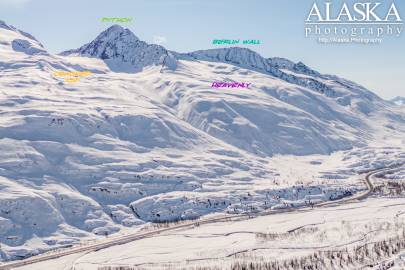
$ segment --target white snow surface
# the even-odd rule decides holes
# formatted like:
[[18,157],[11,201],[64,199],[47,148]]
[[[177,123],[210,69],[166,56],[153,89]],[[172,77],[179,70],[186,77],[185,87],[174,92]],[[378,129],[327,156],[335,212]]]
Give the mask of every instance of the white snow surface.
[[[97,270],[100,266],[131,267],[137,266],[143,269],[196,269],[192,267],[216,266],[220,269],[230,269],[231,264],[238,261],[261,262],[297,258],[310,255],[318,251],[342,250],[346,248],[351,249],[370,243],[383,240],[402,235],[405,222],[403,207],[405,203],[405,198],[372,198],[365,201],[347,205],[333,206],[306,211],[300,211],[267,216],[236,222],[223,222],[211,224],[205,224],[189,229],[164,233],[154,237],[142,239],[138,241],[93,252],[57,259],[17,268],[19,270],[38,270],[50,268],[57,270],[67,269],[74,265],[76,270]],[[401,251],[397,256],[391,259],[395,261],[395,269],[403,269],[404,263],[404,255]],[[324,270],[382,269],[380,268],[362,268],[361,265],[341,268],[337,265]],[[268,234],[274,237],[261,237],[257,234]]]
[[[322,75],[304,65],[279,58],[266,59],[248,49],[236,48],[200,51],[188,54],[170,52],[160,46],[146,44],[126,29],[114,26],[101,34],[95,41],[60,55],[49,54],[32,36],[0,22],[0,222],[1,260],[20,258],[59,246],[69,245],[87,237],[110,234],[151,221],[165,221],[194,218],[214,212],[238,213],[294,204],[302,206],[307,199],[327,200],[349,195],[365,188],[358,180],[357,172],[404,161],[405,119],[404,111],[352,82],[329,75]],[[91,75],[71,84],[53,76],[53,72],[60,71],[91,71]],[[215,81],[251,82],[251,88],[213,89],[210,84]]]
[[390,100],[392,102],[397,105],[404,106],[405,106],[405,97],[398,96]]

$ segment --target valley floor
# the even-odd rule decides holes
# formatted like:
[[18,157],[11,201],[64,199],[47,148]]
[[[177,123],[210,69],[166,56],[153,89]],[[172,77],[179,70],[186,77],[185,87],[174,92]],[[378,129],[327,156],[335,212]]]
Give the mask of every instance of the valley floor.
[[[397,237],[403,238],[405,223],[405,198],[396,197],[384,198],[375,196],[363,201],[342,205],[317,208],[311,210],[305,209],[294,212],[260,217],[243,221],[209,224],[179,231],[163,233],[161,235],[89,253],[76,254],[58,259],[18,268],[20,270],[55,269],[96,270],[104,266],[125,266],[132,267],[137,266],[141,269],[178,269],[208,266],[216,266],[220,269],[229,267],[236,262],[259,262],[289,259],[307,256],[319,251],[332,251],[350,249],[371,243]],[[389,269],[404,269],[405,265],[405,249],[395,257],[391,258],[399,268]]]
[[[332,204],[313,208],[307,207],[287,212],[253,218],[247,220],[219,222],[164,232],[151,237],[95,251],[88,251],[17,268],[21,270],[36,269],[109,270],[120,266],[138,269],[202,269],[198,267],[218,267],[206,269],[240,269],[234,267],[238,264],[251,263],[282,262],[290,260],[305,260],[316,254],[333,254],[333,252],[349,252],[366,246],[367,252],[372,258],[362,258],[354,264],[342,269],[355,269],[363,264],[379,267],[378,263],[395,265],[399,267],[390,269],[403,269],[405,263],[403,259],[405,250],[400,246],[399,250],[390,247],[387,255],[371,256],[380,242],[389,240],[391,244],[401,240],[405,249],[405,199],[404,195],[405,189],[404,175],[405,171],[402,167],[383,174],[376,174],[372,179],[374,191],[366,200]],[[311,171],[313,176],[316,170],[327,176],[329,181],[335,179],[331,175],[329,160],[347,160],[347,170],[337,170],[336,176],[344,175],[349,177],[344,180],[339,176],[337,181],[347,182],[350,178],[352,184],[357,181],[358,191],[367,192],[364,181],[365,174],[360,172],[376,168],[390,167],[396,164],[402,164],[402,151],[395,152],[397,159],[387,154],[390,149],[380,149],[380,153],[374,150],[373,155],[361,162],[356,157],[354,162],[350,159],[357,152],[338,153],[322,160],[321,156],[303,157],[277,157],[273,161],[282,177],[292,176],[291,169],[281,164],[296,164],[296,169],[302,166],[301,177],[309,178]],[[150,223],[135,228],[138,230],[154,229]],[[134,229],[128,228],[118,234],[135,233]],[[370,152],[358,152],[363,158]],[[103,242],[103,237],[99,236],[94,241]],[[386,268],[367,268],[381,270]],[[82,239],[81,243],[86,244],[86,240]],[[330,269],[325,267],[312,269]],[[310,164],[315,167],[310,170]]]

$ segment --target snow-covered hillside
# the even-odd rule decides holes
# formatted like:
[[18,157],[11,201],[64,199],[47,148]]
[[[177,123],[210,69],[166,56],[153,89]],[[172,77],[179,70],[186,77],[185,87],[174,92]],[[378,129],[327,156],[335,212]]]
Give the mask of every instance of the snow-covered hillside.
[[[189,270],[201,268],[206,269],[249,269],[251,264],[263,266],[252,269],[295,269],[291,266],[295,260],[297,270],[316,269],[315,264],[321,270],[352,270],[356,269],[379,270],[403,270],[405,266],[405,251],[399,247],[404,247],[404,231],[405,220],[403,208],[405,198],[395,197],[393,198],[374,198],[351,205],[341,205],[301,212],[284,213],[236,222],[227,222],[204,225],[184,230],[167,232],[159,235],[123,245],[116,246],[94,252],[80,253],[53,260],[16,268],[18,270],[40,270],[45,269],[62,270],[72,268],[89,270],[110,269],[115,270],[140,268],[147,270],[176,269]],[[328,260],[327,253],[344,253],[343,259],[338,256],[331,256]],[[280,268],[268,266],[273,262],[278,262]],[[239,263],[247,266],[243,268],[232,267]],[[366,246],[367,251],[357,252]],[[383,267],[388,264],[395,267]],[[352,259],[347,259],[349,253]],[[360,255],[364,252],[365,256]]]
[[405,98],[403,97],[398,96],[390,100],[392,102],[397,105],[405,105]]
[[[235,48],[199,51],[187,54],[171,52],[161,46],[146,44],[125,28],[114,26],[101,33],[95,40],[76,50],[67,51],[59,55],[50,54],[32,36],[0,22],[0,223],[1,260],[10,259],[62,245],[68,245],[84,237],[109,234],[150,221],[162,221],[192,218],[214,212],[230,212],[257,211],[274,206],[301,205],[313,195],[322,200],[337,198],[365,188],[357,179],[356,172],[404,160],[405,115],[402,110],[352,82],[315,71],[304,65],[279,58],[267,59],[245,48]],[[60,71],[89,71],[93,74],[74,83],[63,82],[63,78],[54,77],[53,72]],[[211,89],[212,81],[244,81],[252,84],[249,89]]]

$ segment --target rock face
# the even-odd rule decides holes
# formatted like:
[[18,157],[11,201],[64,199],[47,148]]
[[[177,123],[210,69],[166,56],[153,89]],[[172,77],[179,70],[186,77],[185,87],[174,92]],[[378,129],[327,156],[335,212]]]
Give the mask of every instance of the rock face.
[[0,20],[0,31],[11,34],[2,38],[2,44],[10,46],[15,52],[21,52],[27,55],[33,55],[42,54],[46,55],[47,53],[42,44],[36,40],[33,36],[14,27],[5,23],[5,22]]
[[175,69],[177,65],[176,60],[170,52],[160,45],[150,44],[140,40],[129,30],[117,25],[114,25],[101,33],[91,42],[77,49],[62,52],[61,55],[76,55],[99,58],[105,61],[112,71],[133,73],[142,71],[144,67],[152,65],[164,65],[171,69]]
[[23,52],[29,55],[33,55],[37,54],[46,53],[45,50],[42,49],[37,47],[36,45],[31,42],[27,40],[19,39],[14,39],[12,42],[12,47],[15,51],[19,52]]

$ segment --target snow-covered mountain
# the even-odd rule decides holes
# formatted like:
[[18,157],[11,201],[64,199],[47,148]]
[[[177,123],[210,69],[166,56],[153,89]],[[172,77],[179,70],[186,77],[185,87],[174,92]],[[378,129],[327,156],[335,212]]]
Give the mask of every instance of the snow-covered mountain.
[[[405,116],[402,110],[355,83],[315,71],[305,65],[280,58],[265,58],[246,48],[233,48],[198,51],[186,54],[168,51],[164,47],[143,42],[127,29],[115,25],[101,33],[95,40],[75,50],[70,50],[58,55],[49,54],[35,38],[0,21],[0,238],[2,259],[26,256],[28,252],[72,243],[87,236],[108,234],[147,222],[193,218],[214,212],[236,213],[283,205],[287,201],[302,205],[307,196],[314,195],[325,200],[363,189],[353,179],[358,171],[390,162],[387,152],[398,162],[403,159]],[[93,74],[74,83],[63,82],[63,78],[54,77],[53,72],[60,71],[89,71]],[[251,82],[250,88],[210,88],[213,81]]]
[[390,100],[392,102],[397,105],[405,105],[405,97],[398,96]]
[[[66,51],[62,55],[90,56],[101,59],[109,64],[112,60],[115,66],[123,66],[136,62],[136,71],[140,71],[147,66],[163,64],[161,55],[170,55],[171,63],[176,63],[180,60],[190,63],[198,62],[222,63],[248,70],[262,73],[280,80],[276,90],[260,82],[254,85],[267,93],[267,97],[274,101],[288,103],[290,107],[275,108],[267,106],[258,107],[250,92],[246,93],[244,99],[253,101],[252,106],[244,104],[242,113],[238,113],[241,99],[227,99],[224,104],[217,90],[213,100],[196,94],[192,89],[184,91],[183,80],[179,79],[166,87],[169,91],[163,96],[161,91],[159,94],[163,103],[176,110],[178,116],[194,126],[230,144],[257,154],[270,155],[277,153],[294,154],[329,153],[336,150],[347,149],[365,144],[363,133],[368,131],[363,121],[353,114],[353,110],[365,116],[379,106],[385,106],[383,101],[374,94],[359,85],[333,76],[323,75],[300,62],[296,63],[280,58],[264,58],[255,52],[245,48],[232,48],[205,50],[185,54],[167,51],[161,46],[147,44],[141,41],[130,31],[119,26],[113,26],[101,34],[93,41],[76,50]],[[236,77],[231,71],[213,71],[212,78],[207,81],[208,77],[200,74],[204,83],[203,87],[208,89],[211,82],[219,79],[235,81]],[[158,56],[150,62],[150,47],[159,50],[151,54]],[[221,117],[209,117],[212,111],[221,111]],[[268,120],[273,114],[278,120],[269,126]],[[298,136],[291,136],[289,140],[285,135],[291,132],[292,127],[296,127],[293,132]],[[299,89],[293,92],[281,90],[290,88],[290,84]],[[305,119],[305,123],[295,124],[297,118]],[[242,81],[247,77],[244,72],[239,72]],[[178,64],[170,65],[174,71]],[[324,100],[318,100],[323,96],[328,98]],[[291,118],[294,113],[299,117]],[[154,87],[163,88],[162,84]],[[263,120],[257,115],[264,115]],[[344,107],[352,109],[348,112]],[[337,130],[335,124],[341,127]],[[201,106],[206,107],[201,111]]]
[[91,42],[77,49],[63,52],[60,55],[78,55],[90,57],[96,57],[104,60],[112,71],[123,72],[141,72],[144,67],[152,65],[164,65],[172,69],[176,69],[176,61],[171,53],[161,46],[147,43],[138,39],[130,30],[117,25],[114,25],[104,31]]

